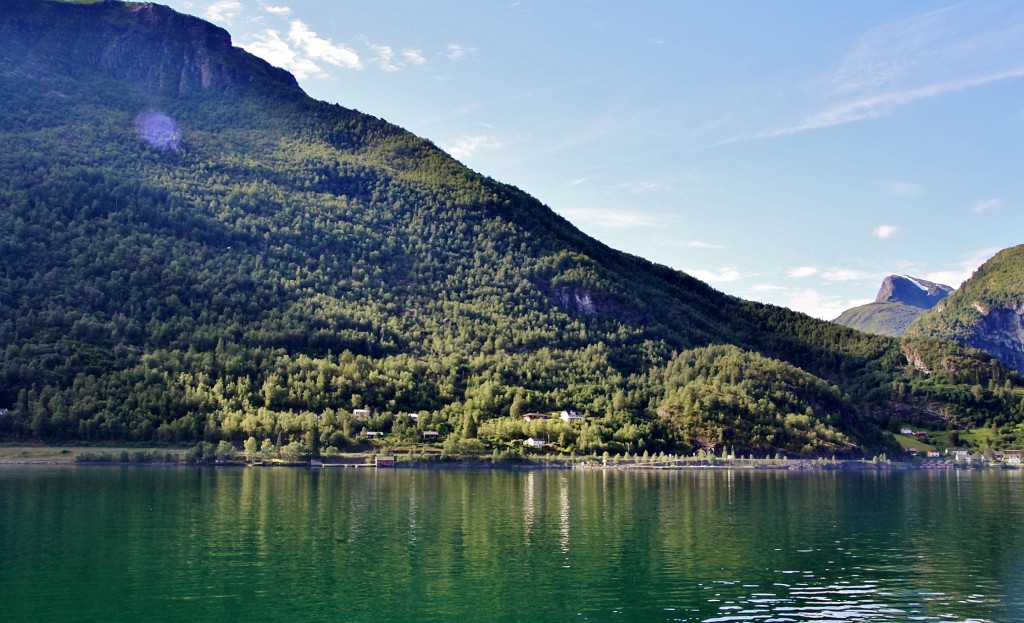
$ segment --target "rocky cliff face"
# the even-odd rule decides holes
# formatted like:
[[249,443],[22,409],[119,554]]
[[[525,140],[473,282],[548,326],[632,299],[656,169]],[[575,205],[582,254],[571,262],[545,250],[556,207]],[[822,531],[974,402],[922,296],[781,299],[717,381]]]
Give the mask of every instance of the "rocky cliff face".
[[884,280],[874,302],[880,303],[887,302],[896,302],[924,309],[930,309],[954,290],[952,287],[908,276],[890,275]]
[[909,276],[891,275],[885,278],[876,296],[875,302],[848,310],[834,321],[839,324],[867,332],[897,337],[902,336],[921,313],[932,308],[954,290],[949,286]]
[[980,319],[973,327],[973,334],[966,341],[967,345],[987,351],[1002,362],[1024,373],[1024,303],[1018,303],[1010,306],[984,310]]
[[233,46],[229,34],[224,30],[193,17],[180,14],[166,7],[148,3],[103,2],[69,6],[41,0],[0,0],[0,72],[36,72],[39,67],[55,63],[65,66],[73,74],[76,70],[101,68],[117,79],[131,83],[154,95],[172,96],[205,91],[232,92],[243,90],[257,84],[269,84],[295,91],[300,90],[291,75]]

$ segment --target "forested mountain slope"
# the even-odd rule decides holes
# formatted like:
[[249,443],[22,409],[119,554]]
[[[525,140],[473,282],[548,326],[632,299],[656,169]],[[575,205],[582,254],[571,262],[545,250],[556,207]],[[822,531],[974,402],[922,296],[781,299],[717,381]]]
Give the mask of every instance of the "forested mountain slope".
[[[724,295],[687,275],[605,247],[524,192],[470,171],[429,142],[372,116],[307,98],[291,76],[232,46],[226,31],[158,5],[0,0],[0,334],[0,437],[161,442],[270,440],[311,450],[349,445],[367,427],[416,440],[423,429],[500,445],[526,433],[492,424],[520,413],[575,408],[588,418],[560,432],[564,448],[585,451],[687,450],[721,443],[752,451],[833,454],[886,447],[876,424],[895,408],[954,411],[978,419],[1000,413],[1019,420],[1018,380],[976,353],[961,357],[940,382],[908,364],[898,342]],[[731,420],[725,422],[709,390],[750,379],[728,397]],[[717,436],[692,423],[703,414],[717,418]],[[928,355],[941,357],[948,347],[927,341]],[[726,377],[705,370],[720,358]],[[368,421],[351,413],[364,406],[374,414]],[[693,351],[716,343],[736,348]],[[981,383],[980,398],[965,389]]]
[[910,334],[954,339],[964,344],[987,351],[1004,363],[1024,373],[1024,244],[1000,252],[983,265],[952,295],[930,312],[920,317],[910,328]]

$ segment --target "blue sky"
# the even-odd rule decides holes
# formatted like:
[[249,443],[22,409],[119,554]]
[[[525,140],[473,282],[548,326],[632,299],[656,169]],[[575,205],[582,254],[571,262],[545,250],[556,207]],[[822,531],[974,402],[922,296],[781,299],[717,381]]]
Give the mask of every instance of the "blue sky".
[[723,2],[575,0],[491,0],[314,2],[310,0],[174,0],[166,4],[227,28],[236,44],[293,73],[310,96],[384,118],[436,143],[473,169],[531,193],[586,232],[609,245],[689,273],[732,295],[785,306],[825,319],[872,299],[885,275],[907,274],[956,286],[997,250],[1023,242],[1024,173],[1024,3],[900,1]]

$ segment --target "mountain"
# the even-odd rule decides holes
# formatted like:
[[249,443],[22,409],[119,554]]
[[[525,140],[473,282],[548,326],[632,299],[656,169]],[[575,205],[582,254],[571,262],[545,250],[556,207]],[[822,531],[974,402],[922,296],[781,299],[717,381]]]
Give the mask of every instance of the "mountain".
[[1024,244],[1001,251],[983,265],[954,293],[916,321],[907,333],[912,335],[951,338],[963,344],[989,352],[1000,361],[1020,372],[1024,372]]
[[865,332],[896,337],[902,336],[913,321],[924,311],[930,309],[949,294],[954,288],[910,276],[890,275],[884,279],[874,302],[847,310],[833,321],[839,324]]
[[[925,338],[909,345],[723,294],[684,273],[606,247],[521,190],[470,171],[430,142],[375,117],[306,97],[292,76],[237,48],[223,29],[155,4],[0,0],[0,276],[0,439],[267,444],[294,454],[332,452],[357,444],[367,430],[387,433],[390,444],[418,441],[430,429],[455,450],[516,451],[515,441],[542,432],[566,451],[615,453],[729,448],[740,452],[846,456],[895,448],[883,431],[897,417],[958,417],[966,424],[987,422],[1020,400],[1021,381],[980,352]],[[528,428],[517,415],[572,408],[587,416],[582,423]],[[924,363],[950,361],[933,373]]]

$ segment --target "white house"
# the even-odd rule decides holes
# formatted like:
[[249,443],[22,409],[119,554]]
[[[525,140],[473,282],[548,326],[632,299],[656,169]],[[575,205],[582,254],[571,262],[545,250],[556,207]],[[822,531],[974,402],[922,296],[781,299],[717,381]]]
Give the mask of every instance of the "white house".
[[901,428],[900,433],[904,435],[912,435],[914,434],[912,429],[911,428],[903,427],[905,428]]
[[542,448],[547,445],[544,440],[536,439],[531,437],[524,441],[524,445],[533,448]]
[[560,415],[560,419],[565,422],[575,422],[580,421],[584,419],[582,415],[578,414],[575,410],[563,410]]
[[363,408],[359,409],[354,409],[352,412],[353,417],[357,419],[368,419],[371,414],[370,409]]

